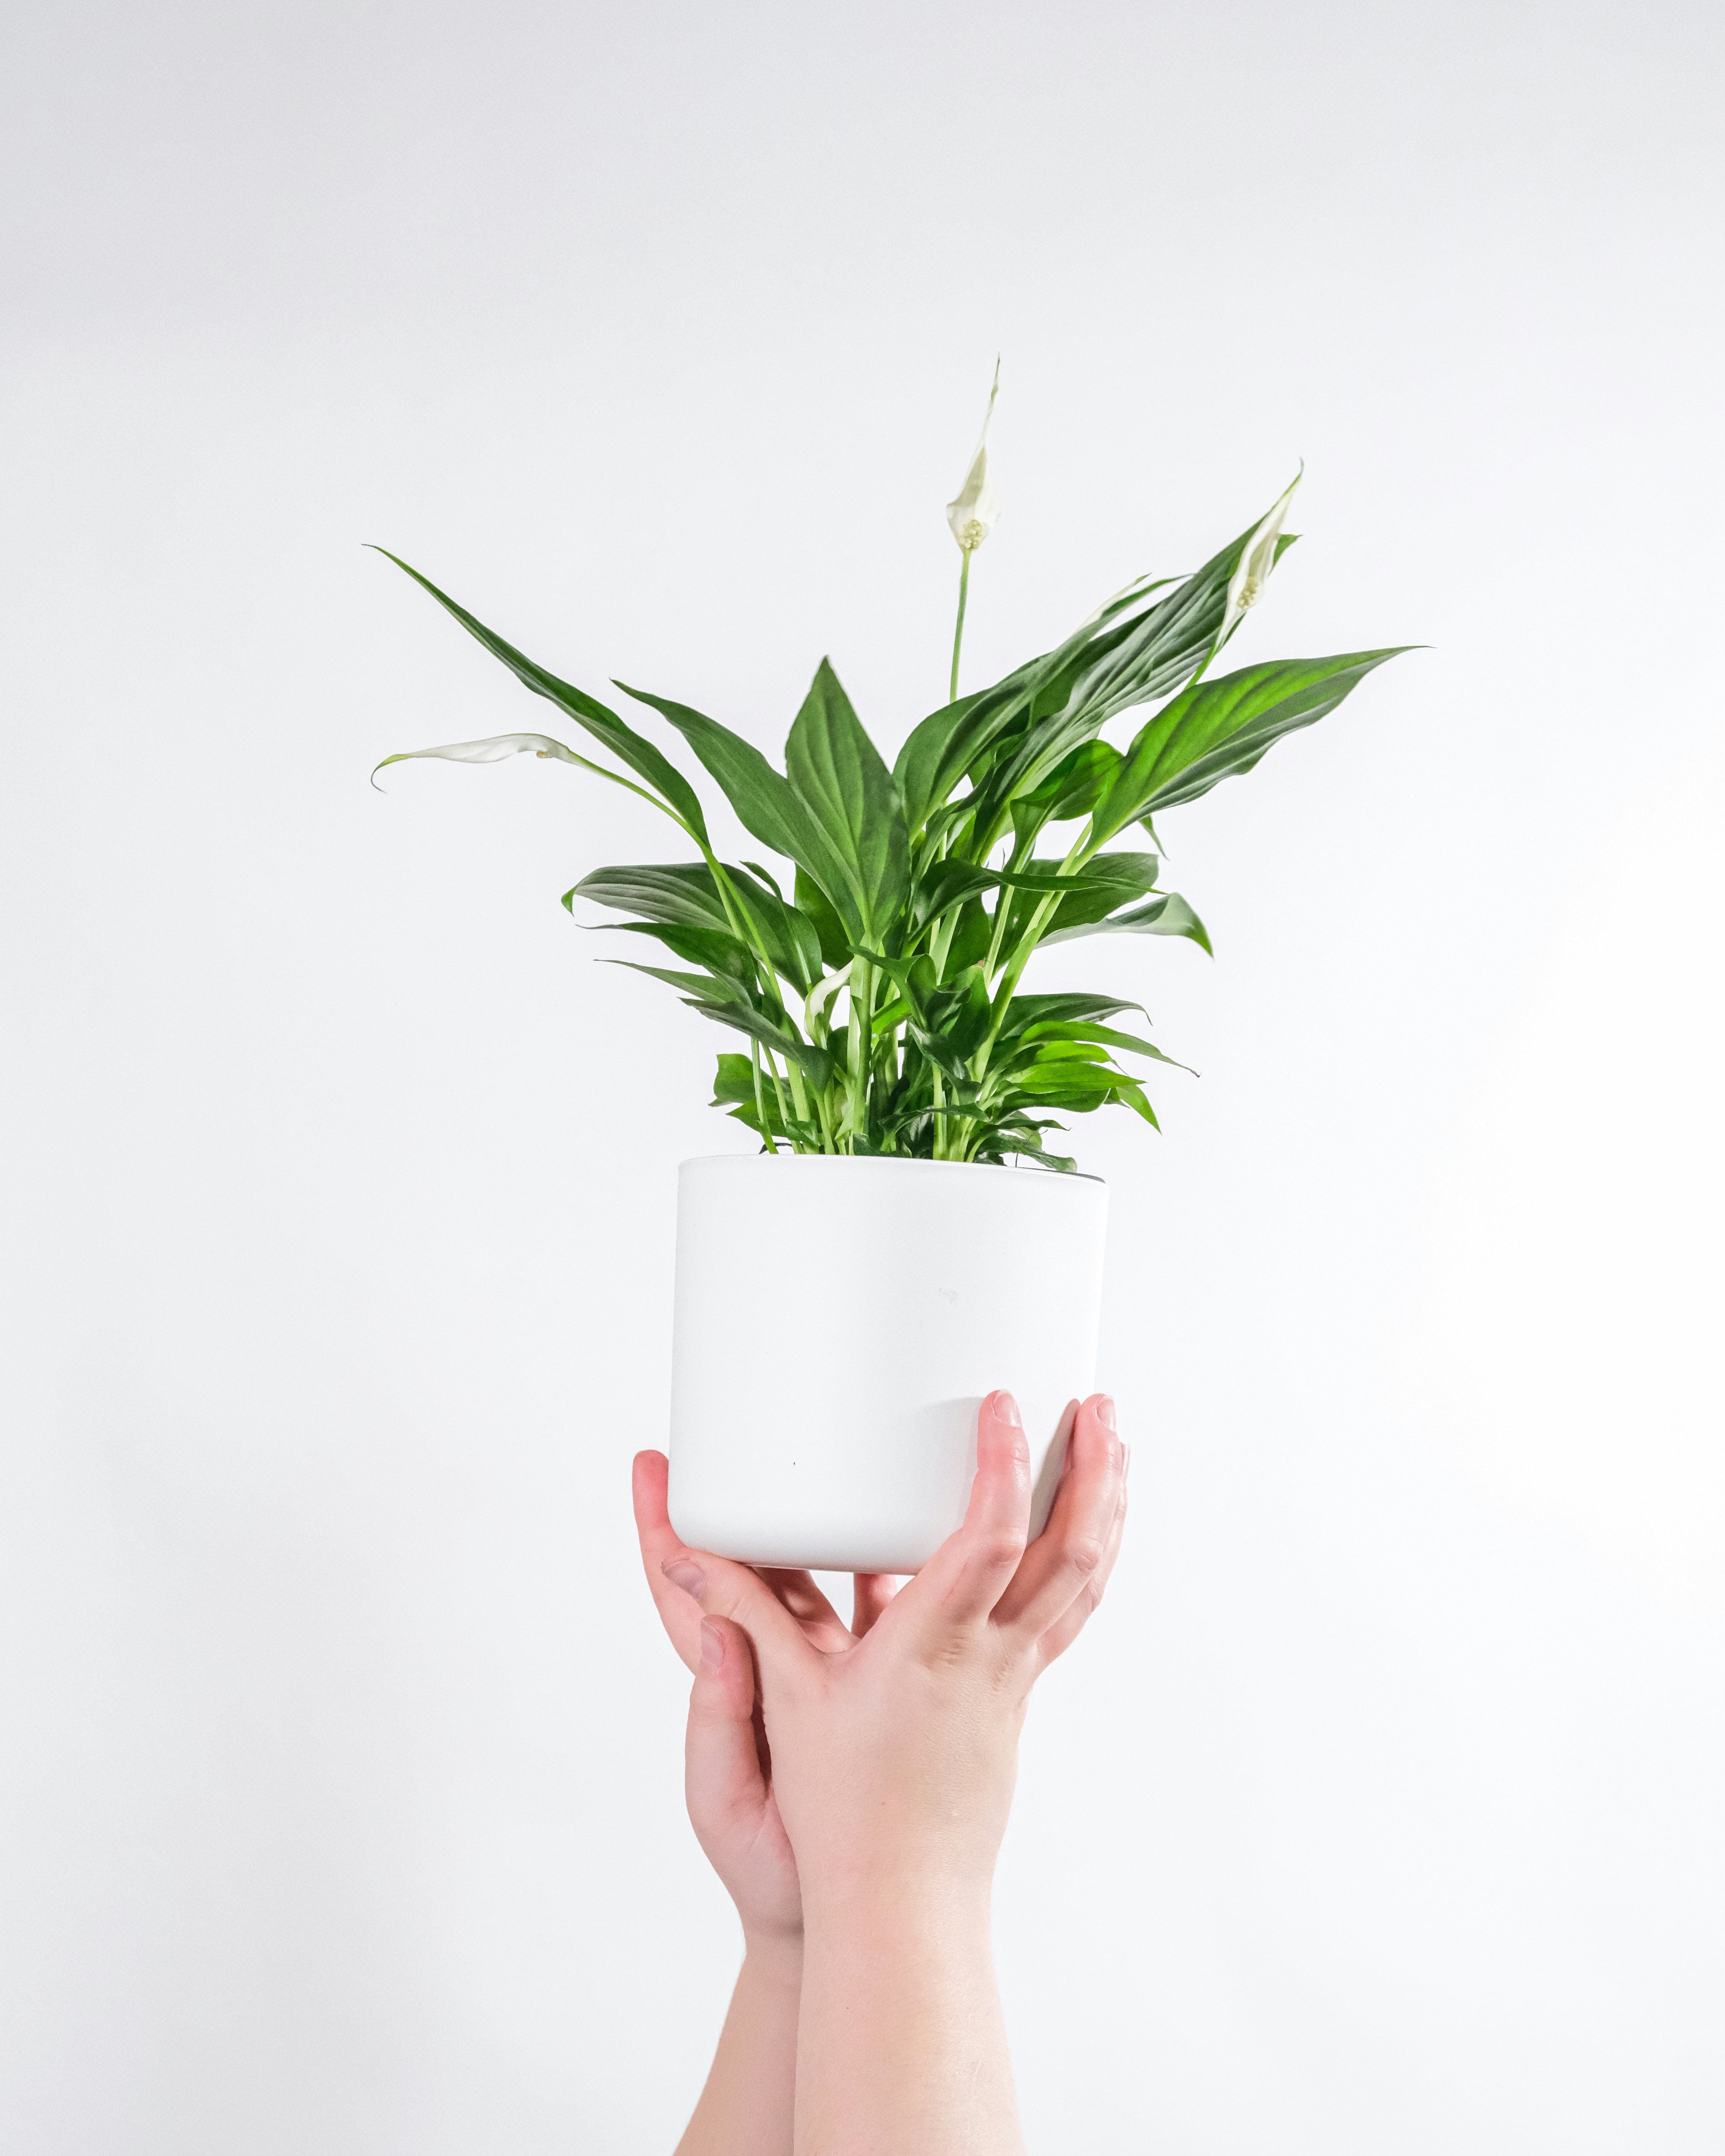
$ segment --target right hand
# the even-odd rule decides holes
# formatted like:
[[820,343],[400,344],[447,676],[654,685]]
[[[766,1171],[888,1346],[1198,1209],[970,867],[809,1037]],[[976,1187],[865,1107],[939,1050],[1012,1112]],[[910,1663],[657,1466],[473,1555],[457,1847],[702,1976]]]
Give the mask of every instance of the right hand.
[[965,1522],[891,1601],[860,1582],[859,1630],[845,1630],[824,1599],[799,1611],[752,1568],[677,1544],[660,1559],[689,1616],[746,1632],[759,1661],[773,1798],[795,1853],[803,1897],[846,1902],[891,1887],[986,1897],[1012,1796],[1019,1733],[1034,1680],[1076,1637],[1099,1602],[1119,1548],[1126,1509],[1127,1453],[1115,1430],[1112,1402],[1097,1394],[1081,1404],[1046,1531],[1028,1543],[1031,1489],[1028,1444],[1010,1395],[993,1393],[978,1413],[978,1465]]

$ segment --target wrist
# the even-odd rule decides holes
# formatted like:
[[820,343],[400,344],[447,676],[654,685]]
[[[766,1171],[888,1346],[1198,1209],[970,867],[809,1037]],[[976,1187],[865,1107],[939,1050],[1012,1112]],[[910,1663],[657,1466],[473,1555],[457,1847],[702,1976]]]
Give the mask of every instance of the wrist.
[[793,1931],[776,1928],[752,1928],[744,1924],[744,1969],[767,1984],[797,1988],[800,1985],[803,1958],[803,1936],[800,1927]]
[[938,1869],[884,1869],[855,1866],[805,1881],[803,1894],[805,1932],[811,1941],[838,1938],[859,1942],[905,1943],[926,1936],[958,1946],[987,1943],[991,1926],[992,1875]]

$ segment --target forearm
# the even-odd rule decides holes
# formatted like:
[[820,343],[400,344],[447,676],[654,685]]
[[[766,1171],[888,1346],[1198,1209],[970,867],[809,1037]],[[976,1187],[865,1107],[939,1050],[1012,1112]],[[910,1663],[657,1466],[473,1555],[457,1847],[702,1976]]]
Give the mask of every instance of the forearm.
[[706,2083],[676,2151],[676,2156],[791,2156],[802,1953],[799,1944],[788,1940],[749,1943]]
[[987,1890],[903,1887],[819,1897],[805,1887],[805,1947],[796,2067],[796,2156],[1024,2156],[1006,2039],[992,1960]]

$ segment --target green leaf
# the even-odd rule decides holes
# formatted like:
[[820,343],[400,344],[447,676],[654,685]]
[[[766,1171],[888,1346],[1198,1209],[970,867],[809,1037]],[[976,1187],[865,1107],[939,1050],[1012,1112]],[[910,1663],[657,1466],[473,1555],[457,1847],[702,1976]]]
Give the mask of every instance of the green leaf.
[[656,938],[676,956],[705,968],[710,973],[752,988],[757,978],[757,961],[748,947],[730,933],[663,922],[633,921],[596,925],[605,932],[631,932]]
[[850,869],[788,778],[777,771],[757,748],[730,729],[689,706],[618,683],[624,693],[658,711],[680,732],[721,787],[745,827],[762,842],[809,873],[855,933],[862,931],[861,916],[853,895]]
[[578,897],[655,921],[732,932],[732,927],[709,867],[704,863],[652,864],[607,867],[593,870],[563,896],[563,903],[572,912],[572,900]]
[[1101,933],[1121,932],[1183,937],[1199,944],[1207,953],[1214,954],[1205,927],[1187,901],[1177,893],[1158,893],[1142,906],[1124,913],[1067,925],[1064,904],[1056,919],[1059,925],[1041,940],[1045,945]]
[[1137,1002],[1077,993],[1045,994],[1019,994],[1013,997],[1002,1024],[1001,1038],[1005,1040],[1022,1033],[1029,1025],[1045,1021],[1073,1021],[1091,1019],[1105,1019],[1130,1009],[1143,1014],[1144,1007]]
[[748,1001],[744,986],[733,977],[705,973],[688,973],[632,961],[613,959],[600,962],[618,966],[644,974],[679,989],[687,1002],[702,1008],[738,1009],[756,1015],[753,1004]]
[[[1132,597],[1116,612],[1105,611],[1095,638],[1070,670],[1070,708],[1081,708],[1094,716],[1094,730],[1126,709],[1155,701],[1176,689],[1210,653],[1224,620],[1228,587],[1242,552],[1263,525],[1261,516],[1168,593],[1151,605]],[[1278,544],[1277,557],[1294,542],[1294,535],[1286,535]]]
[[850,967],[856,939],[851,937],[819,886],[799,867],[795,876],[794,894],[798,910],[810,921],[816,932],[821,957],[828,968],[841,971]]
[[732,1117],[759,1135],[788,1138],[804,1151],[819,1152],[822,1148],[819,1127],[781,1115],[778,1103],[778,1090],[763,1072],[760,1098],[766,1112],[764,1123],[757,1107],[754,1066],[750,1056],[721,1053],[718,1057],[711,1106],[729,1108]]
[[918,928],[953,905],[998,887],[1001,878],[997,872],[959,859],[948,859],[932,865],[918,880],[913,900],[911,919]]
[[[572,912],[577,896],[654,921],[736,936],[712,871],[705,863],[638,865],[595,870],[563,896],[563,903]],[[773,967],[804,993],[820,975],[819,947],[814,927],[796,908],[787,906],[773,886],[733,865],[724,869],[735,901],[747,913],[758,944]]]
[[721,1053],[716,1058],[717,1068],[714,1083],[714,1100],[710,1105],[717,1106],[745,1101],[752,1106],[754,1099],[754,1072],[751,1057],[739,1054]]
[[929,998],[926,1006],[927,1029],[937,1034],[962,1059],[967,1059],[979,1048],[992,1024],[992,1006],[982,967],[973,964],[942,985]]
[[688,1005],[702,1016],[747,1034],[798,1065],[818,1088],[830,1084],[835,1067],[834,1060],[829,1052],[807,1043],[768,1017],[744,1004],[691,998]]
[[700,801],[686,779],[653,743],[634,732],[614,711],[583,691],[547,672],[497,635],[404,561],[382,547],[377,547],[447,610],[481,645],[508,668],[526,687],[567,713],[651,786],[704,843],[707,834]]
[[1259,516],[1192,576],[1137,585],[1105,606],[1054,649],[1024,663],[995,685],[933,712],[914,728],[894,765],[911,834],[921,832],[966,772],[973,772],[1013,726],[1030,715],[1013,768],[997,773],[991,783],[991,814],[999,814],[1028,780],[1032,789],[1076,745],[1096,735],[1111,716],[1173,691],[1209,654],[1222,624],[1229,582],[1241,552],[1263,522]]
[[1137,1054],[1197,1075],[1141,1036],[1117,1031],[1086,1021],[1068,1026],[1047,1022],[1028,1028],[1024,1037],[1029,1043],[1048,1038],[1089,1041],[1110,1050]]
[[1127,1080],[1116,1088],[1113,1097],[1117,1102],[1129,1106],[1153,1127],[1160,1130],[1159,1122],[1147,1098],[1135,1081]]
[[960,901],[1002,886],[1043,897],[1055,892],[1063,894],[1060,920],[1070,910],[1095,918],[1153,887],[1160,865],[1155,855],[1120,853],[1098,855],[1080,870],[1064,873],[1056,863],[1030,860],[1016,870],[982,868],[958,860],[936,864],[918,882],[913,917],[918,927]]
[[786,766],[790,783],[843,862],[864,934],[871,942],[883,939],[883,932],[902,904],[909,887],[907,835],[903,809],[892,776],[858,719],[829,661],[824,658],[787,740]]
[[[1053,652],[1020,668],[983,697],[1004,699],[989,735],[1005,745],[994,755],[978,811],[978,828],[991,833],[1024,793],[1035,790],[1076,747],[1094,737],[1108,719],[1127,708],[1155,700],[1178,687],[1210,653],[1224,619],[1229,581],[1241,553],[1262,524],[1257,520],[1194,574],[1161,597],[1171,578],[1129,593],[1106,606]],[[1013,725],[1020,711],[1028,713],[1028,724]]]
[[1312,724],[1336,708],[1367,674],[1408,647],[1397,647],[1312,660],[1268,662],[1189,687],[1148,722],[1134,739],[1115,783],[1094,813],[1093,835],[1101,841],[1144,815],[1198,798],[1225,777],[1250,770],[1282,735]]
[[1100,740],[1088,740],[1070,752],[1034,789],[1014,796],[1009,803],[1014,831],[1021,843],[1034,838],[1047,823],[1074,820],[1089,815],[1118,772],[1122,759],[1119,750]]
[[1075,873],[1062,875],[1051,867],[1045,870],[1032,862],[1019,871],[1004,875],[1003,880],[1044,895],[1062,893],[1060,919],[1093,913],[1096,917],[1130,900],[1140,897],[1153,889],[1160,868],[1159,858],[1153,853],[1122,852],[1097,854]]
[[724,871],[731,886],[733,900],[747,916],[757,939],[775,969],[804,994],[819,979],[822,969],[820,943],[815,927],[801,910],[784,901],[775,885],[760,876],[727,865]]
[[828,1052],[805,1042],[783,1021],[757,1008],[746,985],[727,977],[685,973],[630,961],[606,961],[660,980],[680,990],[687,1006],[701,1014],[742,1032],[803,1066],[819,1086],[829,1082],[834,1062]]
[[1024,701],[1020,678],[1026,670],[1021,669],[992,688],[961,699],[930,715],[911,731],[896,761],[893,771],[910,831],[920,832],[932,811],[945,802],[956,783]]
[[1109,1065],[1109,1052],[1103,1045],[1082,1038],[1061,1038],[1045,1034],[1035,1045],[1032,1051],[1034,1060],[1027,1075],[1034,1078],[1040,1071],[1070,1063],[1079,1063],[1092,1066]]
[[1029,1102],[1054,1106],[1066,1113],[1090,1113],[1117,1102],[1128,1106],[1153,1124],[1156,1119],[1137,1081],[1107,1066],[1068,1060],[1041,1065],[1015,1079],[1015,1086]]

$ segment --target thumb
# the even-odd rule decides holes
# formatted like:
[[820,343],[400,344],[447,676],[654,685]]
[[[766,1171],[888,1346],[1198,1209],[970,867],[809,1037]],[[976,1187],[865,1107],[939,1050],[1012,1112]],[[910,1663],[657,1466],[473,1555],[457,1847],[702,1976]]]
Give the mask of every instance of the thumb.
[[764,1740],[757,1728],[755,1671],[748,1637],[735,1622],[723,1617],[707,1617],[700,1624],[700,1660],[691,1689],[685,1744],[685,1792],[691,1818],[718,1824],[742,1814],[757,1811],[765,1797],[767,1784]]

